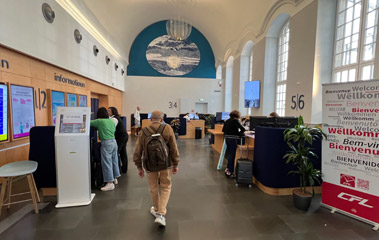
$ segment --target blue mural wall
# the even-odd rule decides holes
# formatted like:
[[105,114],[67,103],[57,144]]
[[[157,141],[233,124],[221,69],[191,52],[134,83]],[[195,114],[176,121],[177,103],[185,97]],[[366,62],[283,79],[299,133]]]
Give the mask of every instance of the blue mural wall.
[[[128,76],[154,76],[171,77],[158,72],[153,69],[148,62],[146,58],[146,50],[151,41],[160,36],[167,34],[166,29],[166,21],[161,21],[151,25],[146,28],[137,36],[132,45],[129,57]],[[188,39],[196,44],[200,52],[200,61],[197,67],[191,72],[182,76],[174,76],[176,77],[199,78],[216,78],[216,73],[214,55],[210,45],[206,38],[199,32],[196,28],[192,27],[192,31]]]

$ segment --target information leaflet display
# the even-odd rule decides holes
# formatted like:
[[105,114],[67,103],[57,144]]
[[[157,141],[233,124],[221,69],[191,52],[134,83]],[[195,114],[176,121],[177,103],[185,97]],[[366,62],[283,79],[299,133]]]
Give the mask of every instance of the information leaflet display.
[[85,95],[79,95],[79,107],[87,107],[87,96]]
[[12,112],[13,138],[15,139],[23,137],[29,136],[30,127],[31,129],[35,124],[34,106],[33,93],[33,87],[28,87],[15,85],[11,85],[11,98]]
[[57,183],[57,193],[58,201],[56,206],[57,208],[77,206],[86,205],[90,204],[95,195],[91,193],[91,189],[90,178],[91,180],[90,161],[89,126],[90,122],[89,118],[90,114],[90,108],[86,107],[57,107],[57,123],[55,129],[55,147],[56,161]]
[[77,96],[76,94],[72,94],[68,93],[67,96],[67,106],[70,107],[76,107],[77,105]]
[[56,117],[57,107],[64,107],[65,105],[65,96],[64,92],[52,91],[51,90],[52,98],[52,117],[53,125],[56,125]]
[[374,229],[378,230],[379,224],[379,81],[361,81],[341,84],[329,84],[323,85],[323,130],[328,136],[327,140],[323,140],[322,151],[322,171],[324,176],[322,188],[322,202],[323,204],[343,213],[374,225]]
[[7,116],[8,110],[7,112],[8,98],[8,89],[7,85],[4,85],[0,84],[0,142],[3,141],[7,141],[8,139],[8,120]]

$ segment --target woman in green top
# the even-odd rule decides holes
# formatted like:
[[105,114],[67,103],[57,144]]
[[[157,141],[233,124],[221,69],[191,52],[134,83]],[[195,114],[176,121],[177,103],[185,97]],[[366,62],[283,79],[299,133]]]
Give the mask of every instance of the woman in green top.
[[116,140],[115,139],[115,125],[114,121],[109,118],[108,113],[106,108],[102,107],[98,111],[96,120],[91,120],[90,125],[98,129],[98,134],[101,141],[101,157],[103,178],[106,185],[100,189],[103,191],[109,191],[114,189],[117,183],[117,179],[120,175],[118,163],[117,149],[118,149]]

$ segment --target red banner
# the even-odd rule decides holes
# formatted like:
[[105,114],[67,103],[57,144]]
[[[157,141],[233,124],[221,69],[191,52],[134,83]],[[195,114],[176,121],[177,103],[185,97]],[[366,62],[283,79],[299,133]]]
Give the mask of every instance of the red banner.
[[379,222],[379,197],[354,190],[336,185],[330,183],[324,182],[322,185],[322,202],[325,204],[336,208],[352,214],[374,222]]

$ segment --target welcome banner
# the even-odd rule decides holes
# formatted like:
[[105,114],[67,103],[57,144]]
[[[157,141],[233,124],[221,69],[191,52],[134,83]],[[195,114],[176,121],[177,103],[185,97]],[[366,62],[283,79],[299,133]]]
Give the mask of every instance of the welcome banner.
[[322,149],[322,170],[323,174],[322,199],[322,203],[332,208],[356,217],[373,224],[378,228],[379,220],[379,81],[363,81],[347,83],[329,84],[323,85],[323,130],[329,138],[323,142]]

